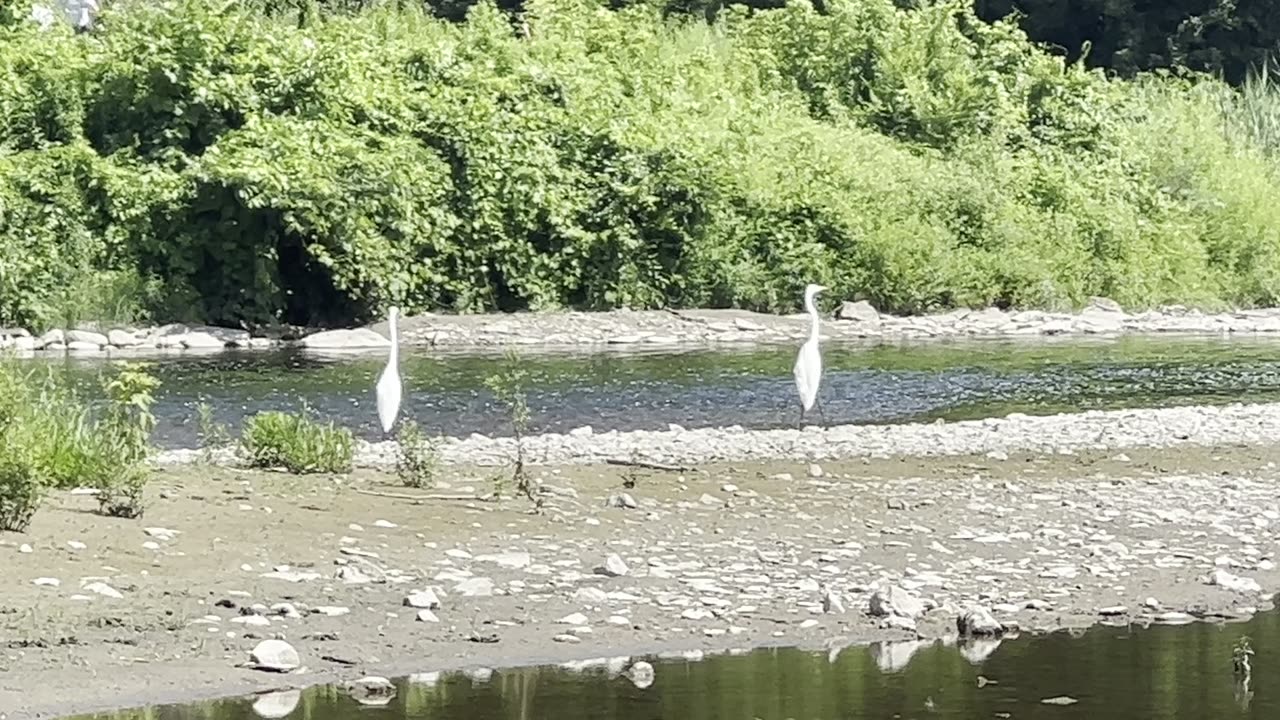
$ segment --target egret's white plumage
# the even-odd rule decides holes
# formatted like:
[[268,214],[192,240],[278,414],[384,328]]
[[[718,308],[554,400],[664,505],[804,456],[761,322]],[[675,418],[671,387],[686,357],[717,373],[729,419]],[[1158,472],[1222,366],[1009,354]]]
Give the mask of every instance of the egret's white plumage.
[[815,303],[817,294],[827,289],[824,285],[809,284],[804,291],[804,305],[811,318],[811,329],[809,337],[799,350],[793,370],[796,386],[799,394],[801,406],[800,423],[803,423],[804,414],[814,407],[822,375],[822,361],[819,347],[820,319]]
[[389,311],[389,333],[391,345],[388,362],[376,385],[376,399],[378,416],[384,433],[389,433],[397,417],[401,400],[402,388],[400,375],[398,369],[398,337],[397,324],[399,309],[393,306]]

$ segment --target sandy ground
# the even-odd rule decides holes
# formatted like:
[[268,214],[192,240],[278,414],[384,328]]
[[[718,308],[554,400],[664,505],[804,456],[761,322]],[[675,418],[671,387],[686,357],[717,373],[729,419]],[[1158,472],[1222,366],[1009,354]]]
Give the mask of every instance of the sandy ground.
[[[887,628],[867,613],[871,583],[891,581],[938,605],[917,623],[921,637],[953,633],[957,611],[976,603],[1029,630],[1084,626],[1100,621],[1143,622],[1170,610],[1212,619],[1267,609],[1279,576],[1273,563],[1280,520],[1280,447],[1251,445],[1036,455],[833,461],[812,469],[806,461],[706,465],[684,474],[601,466],[536,468],[548,489],[545,512],[533,515],[526,500],[413,502],[356,491],[407,493],[388,476],[367,472],[348,477],[302,477],[201,466],[166,468],[158,478],[141,521],[109,519],[92,513],[92,499],[63,493],[50,498],[27,533],[0,535],[5,582],[0,588],[0,717],[17,720],[312,684],[344,678],[699,648],[709,650],[774,643],[819,647],[916,637],[911,631]],[[306,671],[282,676],[239,667],[260,638],[282,637],[299,649]],[[488,487],[495,468],[448,467],[448,493]],[[291,602],[302,614],[242,625],[241,607]],[[428,586],[441,597],[436,622],[419,621],[403,599]],[[1230,591],[1203,579],[1217,567],[1260,582],[1262,593]],[[612,552],[629,567],[626,576],[608,577],[596,571]],[[821,587],[838,592],[847,611],[823,613]],[[282,566],[313,576],[296,581],[263,576]],[[638,507],[610,507],[611,495],[628,492]],[[96,581],[119,591],[120,599],[92,591]],[[337,617],[314,612],[324,606],[350,609]],[[482,594],[468,597],[456,588],[464,582]]]

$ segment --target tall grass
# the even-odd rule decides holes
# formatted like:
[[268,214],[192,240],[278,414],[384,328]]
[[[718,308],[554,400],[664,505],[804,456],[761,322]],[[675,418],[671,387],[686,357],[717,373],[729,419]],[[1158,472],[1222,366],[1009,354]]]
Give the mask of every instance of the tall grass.
[[46,368],[43,372],[7,357],[0,358],[0,530],[24,530],[47,489],[82,487],[96,488],[102,513],[131,518],[142,514],[144,507],[143,491],[149,476],[147,462],[154,419],[151,414],[152,392],[159,383],[143,367],[125,363],[103,374],[102,383],[105,403],[95,412],[88,399],[83,398]]

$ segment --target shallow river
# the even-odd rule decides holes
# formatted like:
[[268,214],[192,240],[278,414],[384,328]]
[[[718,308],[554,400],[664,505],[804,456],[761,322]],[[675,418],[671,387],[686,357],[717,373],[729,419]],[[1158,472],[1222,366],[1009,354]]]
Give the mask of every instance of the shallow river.
[[[976,418],[1016,412],[1041,413],[1100,408],[1158,406],[1280,399],[1280,341],[1271,339],[1169,338],[1134,337],[1117,339],[942,341],[823,348],[827,370],[819,398],[827,423],[853,423]],[[737,424],[752,428],[795,426],[799,413],[791,373],[794,348],[753,351],[692,351],[677,353],[526,354],[523,361],[530,374],[526,387],[533,431],[564,431],[587,424],[598,430],[665,429],[668,423],[697,427]],[[164,381],[159,397],[156,443],[168,447],[196,445],[195,404],[204,398],[215,409],[218,419],[237,428],[243,416],[265,409],[299,409],[305,401],[320,417],[332,418],[370,439],[378,437],[371,390],[386,356],[327,357],[282,351],[171,358],[156,362],[155,371]],[[475,431],[490,435],[508,434],[483,380],[502,366],[502,356],[446,354],[420,348],[401,361],[407,396],[401,410],[431,431],[462,437]],[[91,389],[104,360],[69,358],[29,361],[46,364]]]
[[[416,676],[396,681],[398,695],[380,710],[361,706],[337,688],[319,688],[300,694],[149,709],[95,717],[116,720],[244,720],[265,716],[317,720],[729,720],[851,720],[933,718],[979,720],[983,718],[1125,720],[1203,720],[1280,717],[1280,673],[1280,615],[1272,613],[1247,623],[1136,629],[1097,627],[1076,638],[1069,632],[961,647],[926,642],[846,648],[837,655],[771,648],[740,655],[709,656],[700,660],[649,658],[656,670],[653,685],[643,689],[602,667],[574,670],[552,666],[477,673]],[[1232,647],[1247,633],[1254,649],[1252,680],[1247,688],[1236,680],[1232,668]]]

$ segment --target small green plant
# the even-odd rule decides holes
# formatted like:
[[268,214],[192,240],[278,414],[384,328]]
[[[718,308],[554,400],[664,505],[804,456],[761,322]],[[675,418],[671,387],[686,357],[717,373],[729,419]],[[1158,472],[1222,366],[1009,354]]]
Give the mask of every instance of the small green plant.
[[110,516],[136,518],[143,513],[143,491],[151,476],[151,470],[146,463],[150,448],[150,437],[155,425],[153,392],[161,383],[141,364],[123,363],[114,375],[103,379],[103,386],[108,402],[104,417],[96,424],[92,446],[96,462],[91,470],[92,486],[97,488],[100,511]]
[[337,427],[333,422],[322,424],[311,419],[305,406],[301,413],[273,411],[260,412],[245,421],[241,444],[251,466],[269,468],[280,467],[297,474],[330,472],[335,473],[349,472],[352,467],[355,443],[353,436],[349,430]]
[[228,425],[215,420],[212,406],[207,402],[202,400],[196,404],[197,420],[197,431],[202,461],[212,463],[214,451],[232,445],[232,439]]
[[[542,500],[535,491],[525,465],[523,439],[528,427],[529,413],[524,385],[527,375],[520,356],[514,351],[508,351],[503,369],[487,378],[485,382],[497,401],[505,405],[512,427],[516,445],[515,457],[510,479],[515,488],[516,492],[528,498],[539,511],[542,506]],[[504,490],[504,479],[499,476],[495,481],[495,496],[501,496]]]
[[434,486],[439,467],[439,452],[435,442],[424,434],[416,422],[412,420],[401,421],[397,431],[396,473],[404,486],[414,488],[428,488]]
[[45,486],[36,466],[29,454],[29,447],[23,439],[15,437],[16,433],[2,432],[0,436],[3,445],[0,449],[0,531],[22,532],[27,528],[43,497]]

